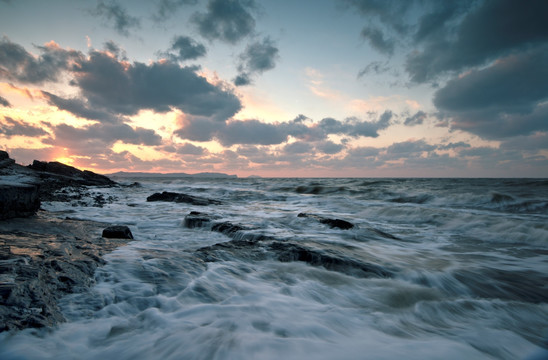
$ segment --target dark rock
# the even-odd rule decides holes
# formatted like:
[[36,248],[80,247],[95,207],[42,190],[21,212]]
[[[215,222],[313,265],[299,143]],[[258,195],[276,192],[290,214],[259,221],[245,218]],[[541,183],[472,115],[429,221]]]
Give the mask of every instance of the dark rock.
[[313,266],[320,266],[330,270],[348,274],[359,277],[391,277],[392,273],[381,266],[374,264],[363,262],[332,250],[324,250],[314,249],[298,244],[286,242],[272,242],[267,248],[276,253],[278,260],[283,262],[300,261]]
[[110,226],[106,228],[105,228],[102,233],[102,237],[106,238],[125,239],[134,239],[132,234],[130,230],[127,226]]
[[197,228],[204,227],[212,223],[212,217],[209,215],[204,213],[193,211],[184,217],[184,226],[187,228]]
[[128,241],[112,239],[107,241],[98,237],[102,224],[86,221],[61,220],[47,217],[43,212],[39,212],[36,216],[24,219],[14,219],[0,223],[0,279],[0,331],[22,329],[32,327],[49,327],[65,320],[57,301],[66,294],[85,291],[93,284],[96,267],[105,263],[101,257],[104,253],[112,250]]
[[317,215],[304,213],[300,213],[299,212],[298,217],[310,218],[315,219],[321,223],[327,225],[332,228],[337,228],[345,230],[353,228],[355,225],[345,220],[339,219],[335,219],[322,217]]
[[27,184],[5,183],[0,182],[0,220],[18,217],[27,217],[35,214],[40,207],[39,188],[37,185]]
[[[344,248],[330,249],[316,249],[309,245],[298,244],[294,241],[280,241],[268,235],[253,233],[253,229],[225,221],[212,224],[211,230],[227,235],[232,240],[201,248],[196,251],[196,255],[205,262],[211,262],[231,260],[235,258],[257,261],[275,258],[282,262],[288,262],[297,261],[304,262],[312,266],[320,266],[332,271],[335,271],[358,277],[391,277],[393,272],[381,266],[366,262],[354,257],[349,249]],[[213,220],[210,215],[198,212],[191,212],[185,219],[185,226],[190,228],[197,227],[202,227],[204,223],[210,224]],[[308,214],[299,214],[300,217],[308,217]],[[324,246],[320,243],[320,248]]]
[[168,192],[164,192],[160,193],[156,193],[146,198],[148,202],[159,201],[171,202],[184,203],[188,203],[194,205],[204,206],[209,205],[217,205],[222,203],[216,200],[206,198],[198,197],[180,193]]
[[[32,165],[27,166],[31,169],[39,172],[53,174],[67,178],[80,185],[84,185],[88,186],[92,185],[103,186],[111,186],[117,184],[107,177],[87,170],[80,170],[74,167],[58,162],[49,162],[34,160]],[[42,174],[42,178],[46,178],[48,177]]]
[[15,163],[15,160],[9,158],[9,154],[5,151],[0,150],[0,168],[4,168],[9,166]]
[[222,222],[213,225],[211,230],[222,233],[230,237],[236,233],[242,231],[247,229],[239,225],[233,224],[229,222]]

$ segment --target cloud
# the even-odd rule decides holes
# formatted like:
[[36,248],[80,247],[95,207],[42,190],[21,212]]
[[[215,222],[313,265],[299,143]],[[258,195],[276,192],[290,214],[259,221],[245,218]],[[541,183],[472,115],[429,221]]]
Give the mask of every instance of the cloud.
[[169,51],[175,52],[175,55],[171,54],[170,52],[161,53],[161,55],[169,57],[173,61],[180,61],[193,60],[205,56],[207,51],[204,45],[195,41],[191,38],[186,36],[176,36],[173,40]]
[[240,73],[234,78],[233,82],[235,86],[243,86],[251,84],[252,81],[249,73]]
[[80,128],[75,127],[65,124],[61,124],[51,127],[55,138],[43,140],[44,144],[69,148],[73,154],[87,155],[92,154],[103,154],[109,151],[110,147],[118,141],[128,144],[154,146],[162,144],[162,138],[152,130],[139,127],[134,128],[126,124],[104,124],[99,123]]
[[364,68],[359,72],[357,77],[360,78],[366,75],[373,73],[377,75],[384,73],[390,70],[390,67],[386,64],[389,64],[387,62],[375,61],[370,63]]
[[176,151],[178,154],[187,155],[201,155],[205,153],[206,149],[202,147],[196,146],[192,144],[188,143],[183,144],[177,147]]
[[[275,145],[285,143],[290,136],[302,141],[314,142],[326,140],[327,136],[331,134],[345,135],[357,138],[362,137],[379,137],[378,131],[385,129],[390,126],[393,113],[387,110],[377,120],[369,121],[364,121],[354,117],[347,118],[342,121],[331,118],[325,118],[318,122],[308,121],[306,117],[298,117],[290,122],[276,123],[265,123],[255,119],[247,120],[231,120],[225,123],[215,122],[198,118],[186,117],[181,120],[181,128],[175,131],[176,135],[182,139],[197,141],[208,141],[216,139],[224,146],[231,146],[237,144],[260,145]],[[330,151],[340,150],[331,143],[322,143]]]
[[391,55],[393,54],[395,45],[394,41],[391,39],[387,39],[383,33],[379,28],[369,26],[364,28],[361,33],[361,36],[365,38],[373,48],[384,54]]
[[257,120],[250,120],[244,121],[236,120],[232,120],[225,125],[222,130],[217,133],[215,137],[223,146],[230,146],[236,144],[247,144],[268,145],[279,144],[287,140],[288,134],[287,135],[279,125],[263,123]]
[[171,16],[181,7],[185,5],[195,5],[199,0],[160,0],[158,6],[157,13],[152,17],[157,21],[161,21],[166,19]]
[[35,137],[47,135],[49,134],[44,130],[42,128],[33,126],[25,122],[15,120],[9,117],[4,117],[0,125],[0,134],[1,134],[7,137],[18,136],[22,136]]
[[194,14],[192,21],[197,25],[199,33],[204,37],[210,40],[221,40],[233,44],[237,43],[243,38],[253,33],[255,28],[255,20],[249,11],[255,7],[254,0],[209,0],[206,13],[198,13]]
[[408,157],[413,156],[413,157],[420,156],[424,152],[430,152],[438,148],[434,145],[427,144],[424,140],[420,140],[411,140],[392,144],[386,148],[386,156],[391,159],[396,159],[404,157]]
[[0,97],[0,105],[4,107],[11,107],[11,105],[9,101],[5,98],[1,96]]
[[450,143],[445,145],[438,145],[438,149],[441,150],[459,149],[462,148],[470,148],[471,146],[470,144],[466,143],[461,141],[461,142],[454,143]]
[[404,122],[404,125],[409,126],[413,126],[422,124],[426,118],[427,114],[423,111],[419,111],[413,115],[406,118]]
[[515,150],[531,152],[536,153],[540,150],[548,150],[548,132],[540,132],[527,136],[519,136],[511,138],[506,140],[501,143],[500,148],[504,150]]
[[36,57],[25,50],[21,45],[14,43],[3,37],[0,41],[0,79],[25,83],[39,84],[48,81],[57,81],[62,71],[67,70],[72,62],[81,58],[82,54],[76,51],[61,49],[56,43],[52,42],[48,43],[44,46],[39,46],[35,47],[42,53],[39,57]]
[[548,114],[548,66],[548,45],[517,54],[513,54],[499,60],[485,69],[472,71],[464,76],[451,80],[442,88],[435,93],[433,102],[443,115],[451,119],[451,126],[456,129],[468,131],[486,138],[499,138],[517,135],[526,135],[535,131],[548,129],[548,123],[545,119]]
[[286,154],[306,154],[311,153],[313,149],[312,145],[307,142],[298,141],[300,142],[296,142],[285,145],[283,149]]
[[438,19],[431,17],[423,18],[415,39],[424,41],[426,45],[422,51],[417,51],[410,54],[406,62],[406,69],[411,76],[412,80],[419,83],[429,81],[446,72],[457,71],[471,67],[480,66],[499,57],[522,51],[546,42],[548,38],[548,23],[545,15],[548,11],[548,2],[540,0],[529,1],[526,5],[512,0],[500,0],[494,1],[488,0],[479,4],[479,6],[467,8],[468,12],[453,32],[446,27],[442,32],[445,36],[428,36],[432,31],[437,30],[443,25],[439,22],[453,24],[448,19],[455,19],[454,15],[462,12],[462,8],[457,7],[449,2],[444,2],[448,7],[430,15],[443,14],[442,18]]
[[88,104],[82,99],[76,98],[65,99],[45,91],[41,91],[41,93],[50,105],[56,106],[60,110],[65,110],[77,116],[90,120],[95,120],[105,122],[115,123],[120,121],[120,117],[114,115],[107,111],[90,108]]
[[342,144],[337,144],[331,141],[323,141],[315,146],[318,151],[322,153],[331,155],[336,154],[340,152],[345,148]]
[[363,121],[357,118],[353,117],[348,118],[343,121],[339,121],[332,118],[325,118],[320,121],[319,126],[327,134],[341,134],[356,137],[379,137],[378,131],[385,129],[390,125],[390,121],[394,115],[390,110],[386,110],[379,118],[377,121]]
[[236,78],[234,82],[237,86],[249,84],[251,82],[250,78],[252,74],[259,74],[272,69],[276,66],[275,62],[279,57],[279,51],[274,42],[269,37],[265,37],[262,41],[257,41],[247,46],[244,52],[240,56],[240,65],[237,67],[240,73]]
[[232,116],[241,109],[241,103],[237,96],[222,84],[216,85],[211,84],[203,77],[196,75],[196,67],[183,67],[171,62],[154,62],[150,64],[121,62],[105,53],[92,50],[89,57],[80,61],[74,71],[75,78],[73,82],[80,90],[83,97],[87,98],[89,106],[102,108],[117,114],[132,115],[143,109],[148,109],[158,112],[166,112],[176,108],[190,115],[205,117],[219,121],[224,121]]
[[92,15],[102,17],[106,22],[110,22],[119,33],[125,36],[129,36],[129,30],[133,28],[140,28],[140,21],[139,19],[128,14],[126,9],[113,0],[109,1],[102,0],[98,0],[96,8],[90,11]]
[[401,34],[407,31],[408,27],[404,20],[407,12],[413,5],[413,1],[390,1],[368,0],[344,0],[343,2],[350,6],[354,7],[358,12],[361,15],[369,19],[374,18],[378,18],[382,24],[389,26]]

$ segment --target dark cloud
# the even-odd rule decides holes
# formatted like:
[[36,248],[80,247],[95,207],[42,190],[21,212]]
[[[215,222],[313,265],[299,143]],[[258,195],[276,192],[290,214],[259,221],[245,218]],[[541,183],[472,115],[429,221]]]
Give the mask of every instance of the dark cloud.
[[436,149],[436,146],[428,144],[423,140],[417,140],[415,141],[406,141],[392,144],[386,148],[386,154],[388,158],[393,159],[397,159],[403,157],[415,157],[419,156],[424,152],[430,152]]
[[296,142],[285,145],[283,149],[286,154],[307,154],[312,152],[313,148],[311,144],[307,142],[297,141],[299,142]]
[[33,126],[25,122],[15,120],[9,117],[4,117],[0,124],[0,134],[1,134],[7,137],[16,136],[23,136],[34,137],[48,135],[48,133],[44,130],[42,128]]
[[[352,117],[341,121],[331,118],[326,118],[318,122],[310,122],[305,124],[303,118],[299,117],[293,121],[281,123],[264,123],[257,120],[232,120],[226,123],[215,122],[198,118],[186,118],[181,121],[181,128],[174,133],[181,138],[196,141],[207,141],[215,139],[225,146],[231,146],[237,144],[273,145],[284,143],[291,136],[302,141],[314,142],[326,140],[328,134],[335,134],[351,136],[356,138],[361,137],[379,137],[378,131],[388,127],[393,116],[392,111],[385,111],[376,121],[365,121]],[[329,143],[322,144],[332,151],[341,150]]]
[[348,118],[343,121],[339,121],[332,118],[325,118],[320,121],[319,127],[324,130],[326,134],[337,134],[348,135],[354,137],[358,137],[362,136],[367,137],[379,137],[378,131],[385,129],[390,125],[390,121],[394,115],[389,109],[381,115],[377,121],[363,121],[357,118],[353,117]]
[[[469,67],[480,66],[501,56],[505,56],[511,53],[516,53],[546,42],[548,38],[548,23],[545,15],[548,11],[548,2],[541,0],[532,0],[525,4],[511,0],[487,0],[482,2],[477,6],[473,6],[456,28],[454,33],[447,33],[442,39],[438,36],[428,37],[427,34],[431,34],[433,30],[439,28],[440,24],[433,24],[436,20],[432,18],[424,18],[417,34],[419,40],[428,40],[423,50],[412,53],[407,59],[406,68],[414,82],[430,81],[439,75],[449,71],[458,71]],[[436,21],[445,21],[451,18],[452,14],[459,13],[459,8],[449,2],[443,2],[449,5],[442,19]]]
[[414,3],[413,1],[394,1],[372,0],[344,0],[343,2],[357,10],[359,14],[360,14],[368,19],[375,18],[379,20],[384,25],[392,28],[401,34],[405,33],[409,27],[404,20],[407,13]]
[[179,138],[194,141],[198,141],[203,142],[212,140],[213,136],[219,129],[223,127],[222,123],[201,119],[186,117],[181,122],[182,127],[174,132]]
[[209,0],[206,13],[198,13],[194,14],[193,21],[197,26],[199,31],[202,36],[210,40],[220,40],[234,44],[238,42],[243,38],[253,33],[255,28],[255,20],[249,11],[255,7],[254,0]]
[[454,143],[450,143],[445,145],[438,145],[438,149],[441,150],[446,150],[464,148],[470,148],[471,146],[470,144],[466,143],[461,141],[461,142]]
[[74,71],[75,77],[73,84],[80,88],[82,95],[88,100],[89,106],[102,108],[118,114],[133,115],[143,109],[149,109],[158,112],[167,112],[173,108],[177,108],[189,115],[206,117],[223,122],[239,111],[241,107],[240,101],[233,92],[222,85],[214,85],[210,83],[203,77],[196,75],[196,67],[183,67],[171,62],[155,62],[147,65],[142,63],[136,62],[132,64],[122,63],[116,59],[102,52],[92,51],[87,59],[80,61]]
[[426,10],[425,14],[421,16],[417,25],[417,29],[413,36],[413,39],[416,44],[420,43],[436,41],[442,40],[450,34],[448,33],[455,31],[454,28],[456,20],[472,8],[471,7],[477,0],[442,1],[434,0],[427,3],[430,7]]
[[152,17],[157,21],[161,21],[166,19],[171,16],[181,7],[185,5],[195,5],[199,0],[160,0],[158,4],[158,9],[157,13]]
[[500,144],[500,148],[504,150],[512,150],[527,151],[535,153],[542,149],[548,149],[548,132],[544,132],[540,133],[536,133],[528,136],[519,136],[506,140]]
[[276,61],[279,57],[279,51],[274,42],[269,37],[265,37],[262,41],[257,41],[247,46],[244,52],[240,56],[240,62],[238,69],[240,73],[233,82],[237,86],[246,85],[250,84],[252,74],[259,74],[272,69],[276,66]]
[[11,105],[9,101],[5,98],[1,96],[0,97],[0,105],[6,107],[11,107]]
[[369,64],[359,72],[357,77],[360,78],[366,75],[373,73],[377,75],[384,73],[390,70],[390,67],[389,67],[387,62],[376,61]]
[[[193,60],[205,56],[207,51],[204,45],[196,41],[189,37],[185,36],[176,36],[173,40],[170,48],[168,52],[161,54],[168,57],[173,61],[180,61]],[[173,51],[175,54],[174,56]]]
[[340,152],[345,148],[342,144],[337,144],[331,141],[323,141],[315,146],[317,150],[318,150],[322,153],[331,155],[336,154]]
[[91,10],[91,14],[103,18],[108,23],[112,23],[112,26],[121,34],[127,36],[129,35],[129,30],[133,28],[140,28],[140,20],[136,17],[130,16],[125,8],[124,8],[114,0],[107,1],[103,0],[98,0],[96,8]]
[[406,118],[404,122],[404,125],[409,126],[413,126],[422,124],[426,118],[427,114],[423,111],[419,111],[413,115]]
[[56,106],[59,110],[65,110],[75,115],[86,119],[113,123],[120,122],[120,118],[107,111],[99,110],[96,108],[90,108],[86,102],[78,98],[65,99],[45,91],[40,91],[50,105]]
[[127,60],[127,55],[124,49],[122,49],[119,45],[112,41],[108,41],[104,43],[104,50],[110,53],[115,57],[122,60]]
[[487,138],[498,138],[516,135],[526,135],[535,131],[548,129],[548,124],[546,120],[548,113],[548,106],[545,102],[548,98],[548,45],[500,59],[492,65],[482,70],[475,70],[459,78],[453,79],[435,93],[433,102],[436,106],[445,116],[451,118],[451,127],[474,133]]
[[234,78],[233,82],[235,86],[243,86],[251,84],[252,81],[249,73],[240,73]]
[[243,68],[251,72],[259,72],[259,73],[275,68],[275,62],[279,56],[279,51],[273,40],[266,36],[262,41],[255,42],[247,46],[245,52],[241,55],[242,65]]
[[78,128],[65,124],[56,125],[51,127],[54,134],[54,138],[44,140],[43,143],[51,145],[70,148],[72,153],[84,155],[95,154],[103,154],[109,151],[110,147],[118,141],[129,144],[152,146],[161,145],[163,139],[152,130],[139,127],[135,128],[125,124],[105,124],[97,123],[86,127]]
[[395,44],[394,40],[386,38],[384,34],[381,29],[374,27],[369,26],[364,28],[361,33],[361,36],[365,38],[373,48],[380,52],[388,55],[392,55],[394,51]]
[[257,120],[246,120],[248,121],[233,120],[228,123],[215,136],[223,146],[230,146],[236,144],[247,144],[268,145],[279,144],[287,140],[288,134],[284,132],[282,128],[275,124],[271,124],[263,123]]
[[206,152],[205,148],[197,146],[194,145],[189,143],[184,144],[177,147],[176,151],[178,154],[187,155],[201,155],[205,153]]
[[10,81],[39,84],[47,81],[56,81],[59,77],[61,72],[68,69],[72,61],[81,59],[82,55],[80,52],[62,49],[56,44],[52,42],[45,45],[35,47],[41,52],[40,56],[36,57],[25,50],[21,45],[14,43],[3,37],[0,41],[0,79],[4,79]]

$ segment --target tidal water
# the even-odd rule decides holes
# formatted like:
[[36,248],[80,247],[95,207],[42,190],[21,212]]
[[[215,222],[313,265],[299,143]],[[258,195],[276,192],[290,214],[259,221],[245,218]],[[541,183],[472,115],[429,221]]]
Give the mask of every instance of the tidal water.
[[[127,184],[137,180],[142,186],[92,190],[117,200],[101,208],[53,201],[42,205],[55,216],[94,220],[129,226],[136,240],[106,256],[107,264],[96,271],[96,285],[88,292],[66,296],[60,303],[67,321],[53,329],[34,329],[0,334],[0,359],[418,359],[548,359],[548,180],[522,179],[151,179],[119,179]],[[168,202],[146,202],[148,196],[165,190],[221,201],[207,206]],[[348,229],[333,227],[323,219],[341,219],[355,226]],[[192,223],[184,220],[190,213],[207,221]]]

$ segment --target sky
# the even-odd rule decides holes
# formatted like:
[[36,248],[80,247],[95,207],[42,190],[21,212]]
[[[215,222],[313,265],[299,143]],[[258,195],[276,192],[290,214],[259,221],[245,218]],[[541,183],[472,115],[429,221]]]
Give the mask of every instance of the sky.
[[105,174],[121,171],[167,172],[219,172],[241,176],[288,177],[548,177],[548,2],[544,0],[186,0],[0,0],[0,148],[21,164],[30,164],[34,159],[56,161]]

